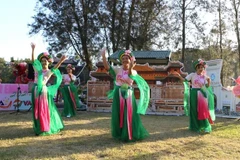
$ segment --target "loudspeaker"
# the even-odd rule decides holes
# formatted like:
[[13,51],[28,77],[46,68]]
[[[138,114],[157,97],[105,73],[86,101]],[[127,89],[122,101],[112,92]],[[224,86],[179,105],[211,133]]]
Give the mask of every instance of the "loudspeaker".
[[28,63],[28,79],[34,80],[34,72],[33,65],[30,63]]

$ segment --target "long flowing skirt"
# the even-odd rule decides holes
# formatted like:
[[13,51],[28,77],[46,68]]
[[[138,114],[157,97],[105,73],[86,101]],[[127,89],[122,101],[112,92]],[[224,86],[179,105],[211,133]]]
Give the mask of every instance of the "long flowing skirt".
[[189,121],[189,129],[193,131],[201,132],[203,131],[207,132],[211,132],[212,130],[211,125],[208,118],[201,120],[199,120],[198,111],[198,92],[201,90],[199,89],[191,89],[190,92],[190,102]]
[[125,102],[124,111],[123,126],[124,127],[120,128],[120,109],[119,90],[117,89],[115,89],[114,94],[112,108],[111,128],[111,133],[113,138],[119,139],[126,142],[131,141],[141,140],[149,136],[149,134],[142,124],[140,115],[138,114],[137,113],[137,107],[136,100],[134,94],[132,94],[132,136],[132,140],[129,139],[128,131],[127,116],[127,106]]
[[64,128],[64,125],[60,115],[56,106],[54,102],[53,97],[48,94],[47,93],[47,97],[49,112],[50,123],[49,130],[47,131],[41,131],[41,127],[40,118],[36,119],[35,116],[35,91],[34,93],[35,88],[37,85],[35,83],[32,89],[32,102],[33,124],[33,128],[36,135],[48,135],[57,133]]
[[66,116],[71,117],[76,115],[76,109],[79,108],[80,108],[80,101],[77,94],[77,90],[75,86],[72,85],[74,84],[69,84],[71,85],[64,85],[60,90],[62,94],[64,102],[64,108],[62,114],[62,116]]

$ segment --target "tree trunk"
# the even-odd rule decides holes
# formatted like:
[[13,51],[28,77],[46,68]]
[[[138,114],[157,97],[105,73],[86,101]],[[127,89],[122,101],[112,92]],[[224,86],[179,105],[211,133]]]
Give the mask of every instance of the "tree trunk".
[[87,69],[88,67],[89,71],[92,71],[92,61],[90,60],[90,56],[88,52],[87,39],[88,35],[87,37],[88,33],[87,34],[88,26],[88,18],[86,10],[86,7],[84,1],[82,0],[83,12],[83,17],[84,21],[83,28],[83,35],[81,37],[83,51],[83,55],[84,54],[87,65]]
[[[219,20],[219,30],[220,38],[219,42],[220,52],[220,57],[223,61],[223,62],[222,69],[224,65],[223,53],[222,44],[222,34],[223,36],[222,27],[222,20],[221,13],[222,15],[221,10],[221,0],[219,0],[218,6]],[[223,72],[221,68],[221,76],[220,77],[222,84],[224,84],[223,81]]]
[[129,13],[129,18],[127,31],[126,40],[126,49],[129,49],[130,45],[131,41],[130,43],[131,37],[130,33],[131,34],[132,20],[133,11],[134,11],[135,0],[132,0],[132,2]]
[[239,14],[238,16],[239,6],[240,5],[238,2],[237,5],[235,0],[231,1],[233,2],[234,11],[235,15],[235,29],[237,40],[238,48],[237,46],[238,52],[238,71],[240,71],[240,42],[239,27],[239,18],[238,20]]
[[186,1],[184,0],[183,0],[182,7],[182,62],[184,65],[185,59],[185,37],[186,39],[185,34],[185,24],[186,26],[185,14],[186,10],[185,5]]
[[115,27],[116,13],[116,4],[117,4],[116,0],[113,0],[112,14],[111,29],[111,38],[112,46],[114,53],[117,49],[116,50],[115,36]]
[[121,40],[122,30],[123,21],[123,17],[126,1],[127,0],[123,0],[123,2],[120,13],[119,18],[119,28],[117,29],[117,33],[116,37],[117,35],[116,44],[115,48],[113,48],[113,52],[117,51],[119,49],[119,45]]

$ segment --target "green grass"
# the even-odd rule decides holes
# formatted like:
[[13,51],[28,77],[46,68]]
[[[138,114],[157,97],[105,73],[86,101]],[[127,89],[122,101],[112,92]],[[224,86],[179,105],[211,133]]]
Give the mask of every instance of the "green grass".
[[64,130],[58,134],[47,136],[35,136],[32,127],[32,113],[9,114],[9,112],[0,112],[0,160],[9,159],[28,159],[67,159],[65,160],[80,159],[141,159],[152,160],[163,159],[240,159],[240,122],[235,119],[230,119],[218,118],[213,126],[213,132],[210,134],[199,134],[188,130],[188,117],[182,116],[152,116],[148,115],[142,116],[143,124],[150,133],[150,137],[144,140],[138,142],[126,143],[113,139],[110,133],[110,113],[78,112],[77,116],[73,118],[63,118],[65,126]]

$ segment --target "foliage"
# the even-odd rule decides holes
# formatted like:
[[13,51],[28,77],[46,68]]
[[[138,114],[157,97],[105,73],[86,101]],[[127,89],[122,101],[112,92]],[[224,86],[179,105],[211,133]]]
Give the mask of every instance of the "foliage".
[[30,59],[26,59],[14,60],[14,62],[8,62],[6,61],[2,58],[0,58],[0,78],[2,79],[2,83],[13,83],[15,82],[15,78],[16,78],[13,73],[13,69],[12,64],[18,63],[21,62],[26,62],[27,64],[31,63],[31,60]]
[[[206,36],[205,35],[204,33],[205,27],[207,23],[203,20],[202,20],[200,15],[203,9],[204,10],[205,10],[209,8],[209,1],[207,0],[172,0],[170,5],[173,10],[171,17],[173,19],[172,24],[173,32],[172,36],[172,40],[175,45],[173,46],[177,49],[179,45],[183,45],[181,47],[182,55],[181,60],[184,64],[185,62],[185,49],[190,48],[200,48],[202,41],[202,37]],[[195,35],[193,39],[191,35]]]
[[[184,65],[184,71],[190,73],[195,71],[192,66],[192,62],[200,58],[206,60],[206,61],[216,59],[221,59],[220,56],[221,56],[215,46],[212,45],[202,49],[186,49],[186,57]],[[223,59],[223,65],[222,69],[223,77],[222,84],[223,86],[227,86],[232,85],[232,80],[229,78],[237,78],[239,74],[238,73],[236,69],[238,65],[238,64],[237,60],[238,56],[236,51],[232,51],[231,48],[226,48],[228,47],[224,48],[222,53]],[[181,59],[181,50],[177,51],[172,53],[172,60],[177,60]]]
[[2,79],[2,83],[13,83],[15,80],[15,78],[12,71],[13,71],[10,65],[11,64],[7,62],[2,58],[0,58],[0,78]]
[[42,31],[51,48],[48,52],[55,52],[53,53],[62,52],[67,52],[80,56],[81,60],[87,63],[87,68],[92,71],[92,57],[96,52],[97,48],[99,48],[99,41],[101,41],[99,35],[100,30],[99,26],[99,22],[97,20],[98,13],[98,9],[100,4],[100,0],[88,0],[84,1],[76,0],[59,0],[55,1],[47,0],[45,1],[39,0],[37,7],[37,15],[33,16],[34,22],[28,25],[31,27],[30,34],[35,34]]
[[[113,52],[122,48],[129,48],[141,50],[144,49],[150,49],[155,42],[156,38],[160,35],[158,23],[162,23],[165,19],[160,17],[159,14],[164,13],[167,9],[163,0],[135,1],[130,2],[125,0],[119,1],[116,0],[112,1],[92,1],[94,0],[82,1],[76,0],[72,1],[68,0],[69,1],[49,1],[51,0],[44,1],[38,0],[37,13],[33,18],[35,22],[28,25],[31,27],[30,34],[35,34],[42,31],[51,48],[54,52],[64,51],[74,49],[75,53],[80,55],[80,56],[83,61],[87,61],[87,57],[91,58],[101,46],[105,45],[108,47],[112,46]],[[84,46],[89,51],[85,53]]]
[[[209,0],[172,0],[168,1],[164,0],[113,0],[109,1],[97,0],[58,0],[54,1],[50,0],[38,0],[36,8],[36,15],[33,16],[34,22],[30,25],[30,34],[34,34],[41,32],[50,46],[49,51],[53,53],[66,53],[78,56],[81,60],[87,64],[88,73],[94,69],[93,63],[100,60],[98,52],[103,46],[106,46],[109,54],[121,49],[144,50],[159,50],[168,49],[174,52],[172,59],[184,62],[185,66],[185,71],[191,71],[191,62],[197,58],[202,58],[206,60],[223,58],[223,64],[221,80],[224,85],[229,85],[230,82],[229,77],[237,77],[239,72],[240,44],[238,21],[239,21],[237,2],[239,2],[234,0],[229,1],[217,0],[207,1]],[[235,31],[236,42],[228,37],[231,33],[231,31]],[[234,66],[238,68],[234,72],[230,72]],[[212,14],[214,18],[209,20],[208,15]],[[230,6],[228,2],[232,2]],[[227,58],[231,55],[231,59]]]

